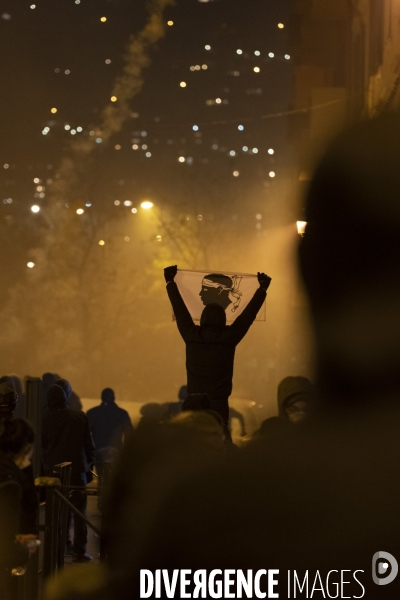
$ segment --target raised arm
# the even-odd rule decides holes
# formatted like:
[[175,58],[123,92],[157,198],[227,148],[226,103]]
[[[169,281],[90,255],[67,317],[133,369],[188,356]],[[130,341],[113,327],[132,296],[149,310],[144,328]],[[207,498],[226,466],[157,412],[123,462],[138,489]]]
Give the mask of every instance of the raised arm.
[[167,286],[167,292],[172,305],[172,306],[177,323],[178,329],[185,342],[188,335],[193,332],[196,327],[190,314],[182,298],[176,283],[175,283],[174,278],[177,272],[177,265],[165,268],[164,271],[164,275]]
[[271,282],[271,278],[262,272],[257,275],[260,286],[256,291],[253,297],[240,315],[236,319],[230,327],[230,330],[234,337],[236,343],[239,343],[243,338],[254,321],[266,297],[266,292]]

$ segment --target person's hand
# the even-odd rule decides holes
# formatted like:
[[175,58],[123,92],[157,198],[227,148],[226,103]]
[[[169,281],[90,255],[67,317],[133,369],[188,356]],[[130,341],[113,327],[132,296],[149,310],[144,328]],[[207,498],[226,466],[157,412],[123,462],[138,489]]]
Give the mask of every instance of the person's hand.
[[175,266],[170,266],[164,269],[164,275],[166,283],[173,281],[177,273],[177,265],[173,265]]
[[267,290],[271,282],[271,278],[269,276],[262,272],[258,272],[257,275],[258,281],[262,289]]

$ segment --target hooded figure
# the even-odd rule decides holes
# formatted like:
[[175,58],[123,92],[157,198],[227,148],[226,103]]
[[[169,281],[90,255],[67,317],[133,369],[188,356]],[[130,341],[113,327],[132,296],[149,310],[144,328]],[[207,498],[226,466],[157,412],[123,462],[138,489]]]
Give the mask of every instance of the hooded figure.
[[186,344],[187,394],[208,394],[211,401],[211,407],[220,414],[227,428],[229,419],[229,412],[228,399],[231,393],[235,350],[236,346],[244,337],[257,315],[266,297],[266,292],[271,280],[266,274],[259,274],[260,287],[243,311],[230,326],[226,326],[226,316],[224,308],[220,305],[212,303],[206,305],[201,316],[200,325],[195,325],[175,283],[174,278],[177,271],[177,267],[169,267],[163,271],[167,284],[167,292],[171,302],[179,331]]
[[[89,428],[88,418],[84,413],[69,409],[67,395],[63,387],[53,384],[47,392],[47,403],[48,409],[43,416],[42,431],[42,441],[43,459],[46,475],[52,476],[55,465],[65,462],[72,462],[71,485],[80,487],[81,489],[72,491],[71,502],[85,515],[87,499],[85,489],[87,482],[87,474],[90,470],[90,465],[95,459],[95,450]],[[92,560],[91,556],[86,553],[87,535],[86,524],[77,516],[74,520],[74,545],[70,544],[74,559],[78,561]]]
[[94,448],[89,428],[87,416],[83,413],[68,409],[68,401],[66,393],[61,386],[54,384],[49,389],[47,393],[47,399],[48,411],[44,414],[42,430],[43,439],[42,448],[46,474],[52,476],[54,465],[64,462],[72,462],[72,475],[84,474],[89,470],[89,466],[94,460]]
[[288,420],[293,424],[297,424],[307,418],[312,402],[312,398],[314,391],[314,387],[310,380],[301,376],[289,376],[282,380],[278,387],[278,405],[279,417]]

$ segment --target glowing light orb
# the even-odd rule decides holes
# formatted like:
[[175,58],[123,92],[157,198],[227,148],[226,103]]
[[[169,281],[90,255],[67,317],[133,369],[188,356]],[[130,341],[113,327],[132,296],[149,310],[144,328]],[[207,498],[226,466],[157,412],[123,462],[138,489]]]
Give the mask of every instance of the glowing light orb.
[[144,201],[141,203],[141,207],[146,210],[147,210],[151,209],[154,205],[153,202],[146,200],[148,201]]

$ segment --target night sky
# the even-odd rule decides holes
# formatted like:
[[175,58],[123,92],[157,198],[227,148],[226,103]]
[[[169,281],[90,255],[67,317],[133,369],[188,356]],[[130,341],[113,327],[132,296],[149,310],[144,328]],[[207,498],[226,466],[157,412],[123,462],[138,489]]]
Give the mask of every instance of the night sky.
[[[31,308],[41,301],[38,289],[46,296],[46,287],[72,280],[78,262],[76,251],[97,253],[99,240],[121,266],[128,255],[136,270],[152,268],[165,257],[190,268],[230,268],[233,258],[216,250],[207,265],[175,256],[173,244],[158,223],[152,230],[133,224],[132,220],[140,218],[140,202],[148,198],[174,222],[182,218],[206,221],[219,221],[241,255],[251,236],[260,235],[278,222],[273,215],[283,175],[290,162],[286,118],[273,116],[290,108],[293,58],[288,43],[289,0],[217,0],[211,1],[179,0],[162,13],[163,31],[140,59],[149,64],[142,69],[140,91],[128,99],[123,117],[110,135],[102,135],[103,116],[118,114],[120,98],[112,102],[116,83],[123,73],[132,40],[145,26],[153,6],[140,0],[0,0],[1,145],[0,150],[0,231],[3,249],[0,265],[4,279],[0,319],[27,333],[35,315],[18,306],[15,298],[30,297]],[[38,352],[27,361],[21,334],[11,341],[5,368],[13,370],[50,370],[58,364],[46,368]],[[121,245],[156,234],[163,238],[164,248],[119,250]],[[118,272],[111,286],[118,297],[128,272]],[[97,294],[96,285],[110,285],[106,279],[86,290],[86,299]],[[30,333],[47,345],[40,330]],[[75,150],[78,143],[87,144],[85,152]],[[55,308],[48,304],[47,311],[63,310],[62,303]],[[89,272],[99,272],[94,261]],[[250,261],[238,266],[251,268]],[[64,356],[59,368],[66,368]],[[26,263],[35,263],[30,271]]]
[[[265,177],[283,157],[267,155],[268,148],[281,148],[281,135],[285,119],[262,120],[262,116],[288,109],[291,73],[286,31],[277,27],[287,21],[287,2],[223,0],[208,2],[187,0],[165,9],[165,22],[172,21],[174,25],[166,27],[166,36],[150,50],[151,64],[143,73],[144,81],[143,90],[129,103],[133,115],[96,155],[97,185],[86,192],[88,200],[97,206],[127,195],[147,193],[158,178],[170,175],[177,177],[188,167],[198,176],[224,176],[238,170],[241,177],[251,177],[262,164]],[[123,56],[131,35],[140,31],[146,20],[144,2],[87,0],[38,1],[35,5],[22,0],[17,2],[1,2],[1,78],[2,84],[1,165],[11,165],[2,173],[1,186],[3,199],[12,198],[13,207],[7,206],[8,211],[22,211],[30,208],[35,190],[32,175],[43,180],[54,177],[63,152],[71,140],[71,132],[81,127],[76,136],[85,137],[94,129],[101,112],[110,101],[113,82],[123,69]],[[187,162],[177,165],[179,157],[184,157]],[[197,65],[208,69],[189,70]],[[47,127],[51,130],[45,135],[41,132]],[[36,200],[41,207],[47,202]]]

